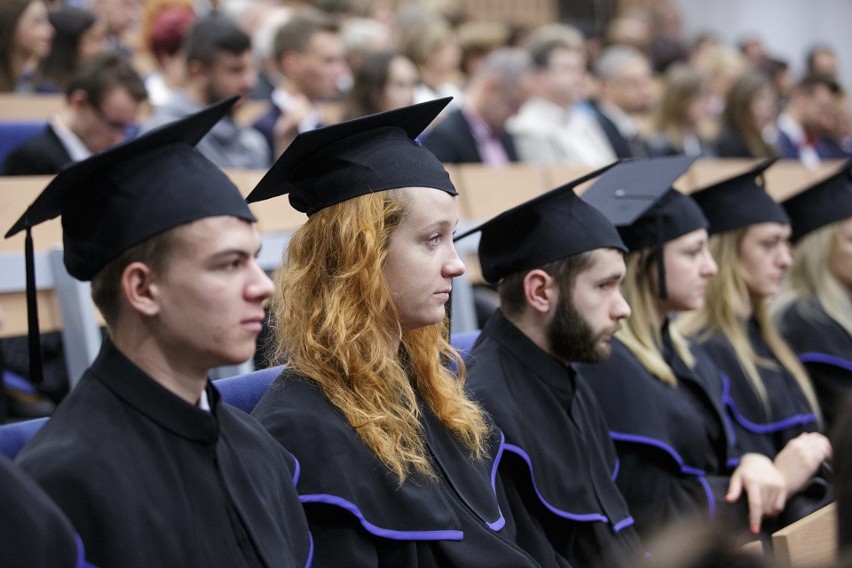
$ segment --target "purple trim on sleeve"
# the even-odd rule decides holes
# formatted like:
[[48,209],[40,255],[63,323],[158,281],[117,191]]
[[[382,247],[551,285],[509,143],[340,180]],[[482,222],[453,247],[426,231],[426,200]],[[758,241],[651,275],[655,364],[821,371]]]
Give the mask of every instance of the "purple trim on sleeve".
[[[723,408],[722,416],[730,436],[730,443],[733,448],[737,448],[737,442],[736,431],[733,422],[727,412],[726,413]],[[721,373],[722,382],[723,382],[722,402],[724,407],[725,401],[730,400],[730,379],[726,374]],[[737,463],[739,462],[739,458],[737,458]]]
[[311,494],[299,496],[300,502],[305,503],[322,503],[340,507],[354,515],[359,521],[366,531],[375,536],[392,540],[425,540],[429,541],[448,540],[463,540],[463,532],[459,530],[413,531],[401,531],[379,527],[367,521],[358,507],[349,501],[340,497],[328,494]]
[[753,422],[749,420],[739,413],[735,402],[728,392],[725,392],[723,396],[723,402],[730,410],[736,422],[746,429],[754,433],[761,434],[770,434],[795,426],[817,423],[816,415],[812,413],[797,414],[775,422],[760,424]]
[[634,443],[652,446],[662,450],[672,457],[678,465],[683,474],[694,477],[702,487],[705,493],[707,499],[709,516],[711,520],[715,519],[716,509],[716,500],[709,483],[706,478],[706,472],[698,468],[686,465],[681,457],[676,450],[669,445],[659,440],[649,437],[610,431],[610,435],[613,441]]
[[617,479],[619,471],[620,471],[620,461],[617,457],[616,459],[615,466],[614,468],[611,476],[611,480],[614,481]]
[[314,543],[312,535],[309,530],[308,534],[309,538],[309,552],[308,557],[306,561],[305,568],[310,568],[313,562],[314,548]]
[[[505,448],[505,437],[502,431],[499,431],[500,435],[500,444],[493,463],[492,466],[491,476],[492,492],[496,497],[496,480],[498,473],[498,467]],[[505,519],[503,515],[498,502],[498,508],[499,518],[492,523],[486,522],[486,525],[492,530],[496,532],[502,529],[505,525]]]
[[807,352],[799,355],[799,359],[801,363],[819,363],[826,364],[838,367],[844,370],[852,372],[852,362],[844,358],[838,356],[816,352]]
[[[585,514],[573,513],[559,509],[546,501],[536,484],[533,469],[532,461],[528,454],[521,448],[512,444],[507,443],[505,446],[506,451],[516,454],[526,462],[529,468],[531,481],[536,494],[543,505],[554,514],[560,517],[579,522],[603,522],[609,524],[610,522],[607,517],[599,513],[591,513]],[[624,528],[634,524],[634,520],[631,516],[612,524],[614,532],[618,532]]]
[[300,463],[297,458],[293,455],[293,459],[295,463],[294,471],[292,476],[293,486],[297,486],[301,471]]
[[75,534],[74,537],[76,544],[77,556],[75,566],[78,568],[95,568],[95,566],[87,561],[85,557],[85,551],[83,542],[81,538],[78,534]]

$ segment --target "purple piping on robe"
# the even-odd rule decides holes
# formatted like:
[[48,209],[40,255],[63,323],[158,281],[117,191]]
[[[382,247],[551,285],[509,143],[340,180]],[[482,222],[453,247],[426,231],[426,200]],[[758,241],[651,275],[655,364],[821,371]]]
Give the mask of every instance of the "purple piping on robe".
[[706,478],[706,472],[698,468],[686,465],[677,451],[669,445],[659,440],[649,437],[610,431],[611,438],[615,441],[643,444],[652,446],[662,450],[675,460],[683,474],[696,478],[704,490],[707,499],[709,515],[711,519],[715,519],[716,511],[716,500],[709,483]]
[[764,424],[760,424],[752,422],[740,414],[732,397],[727,393],[724,394],[724,403],[731,411],[737,423],[748,430],[758,434],[770,434],[795,426],[817,423],[816,415],[812,413],[797,414],[781,420]]
[[[604,515],[597,513],[579,514],[561,510],[546,501],[536,485],[533,473],[533,467],[531,459],[527,453],[521,448],[512,444],[505,444],[506,451],[516,454],[526,462],[529,468],[531,481],[534,489],[541,503],[549,510],[556,515],[561,517],[580,522],[601,522],[610,523],[609,519]],[[614,532],[618,532],[624,528],[635,524],[632,516],[624,519],[612,525]]]
[[843,369],[852,372],[852,362],[839,356],[816,352],[809,352],[803,353],[798,357],[801,363],[820,363],[832,365]]

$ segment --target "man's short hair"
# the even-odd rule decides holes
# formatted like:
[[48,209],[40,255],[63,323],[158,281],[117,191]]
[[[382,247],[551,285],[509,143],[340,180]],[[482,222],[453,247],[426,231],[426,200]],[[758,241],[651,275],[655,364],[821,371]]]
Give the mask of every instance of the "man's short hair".
[[222,52],[236,55],[240,55],[251,49],[251,39],[230,17],[215,11],[196,21],[187,33],[184,44],[186,61],[198,61],[206,67],[211,66]]
[[824,86],[834,95],[838,95],[841,91],[841,87],[837,80],[827,75],[821,74],[810,74],[802,78],[796,85],[795,90],[808,95],[812,95],[819,86]]
[[129,62],[123,56],[111,51],[92,56],[81,63],[70,78],[65,92],[67,99],[77,90],[85,92],[90,104],[99,108],[107,94],[115,87],[122,87],[126,89],[133,99],[140,103],[146,100],[148,96],[143,80]]
[[552,53],[558,49],[584,52],[584,37],[578,29],[564,24],[550,24],[538,28],[526,39],[525,46],[530,54],[534,66],[539,69],[546,69],[549,65]]
[[319,10],[308,7],[297,12],[277,30],[273,42],[273,54],[275,61],[279,61],[284,54],[290,52],[296,52],[303,53],[307,48],[313,36],[320,32],[335,34],[339,33],[339,26],[334,19]]
[[[594,258],[594,250],[581,253],[543,265],[539,268],[558,281],[561,294],[572,291],[578,274],[592,265]],[[523,281],[531,269],[517,272],[503,278],[498,285],[498,291],[500,299],[500,309],[508,317],[519,316],[526,307],[526,300]]]

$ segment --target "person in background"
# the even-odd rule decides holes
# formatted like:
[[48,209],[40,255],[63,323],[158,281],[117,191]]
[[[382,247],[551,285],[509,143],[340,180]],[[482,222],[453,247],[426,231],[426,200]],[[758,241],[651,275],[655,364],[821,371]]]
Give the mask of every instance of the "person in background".
[[647,153],[640,130],[638,119],[652,108],[654,101],[654,89],[651,65],[647,56],[633,47],[621,45],[615,45],[605,48],[594,64],[594,75],[598,82],[597,96],[593,105],[596,117],[608,139],[614,153],[617,158],[637,158],[646,157]]
[[791,241],[795,245],[793,261],[773,309],[780,332],[806,367],[814,385],[828,431],[834,426],[838,405],[845,396],[852,394],[852,176],[852,161],[846,161],[832,174],[782,202],[790,218],[792,230]]
[[[143,126],[143,130],[148,130],[184,117],[217,100],[235,95],[241,96],[237,107],[245,101],[255,84],[257,76],[249,38],[230,17],[218,12],[212,12],[206,16],[195,21],[185,37],[183,48],[186,62],[186,80],[181,90],[177,91],[164,103],[154,109],[149,119]],[[254,128],[238,125],[233,118],[236,106],[231,108],[231,115],[216,124],[198,145],[199,151],[218,166],[223,167],[254,169],[266,169],[271,163],[271,153],[263,135]]]
[[610,163],[616,158],[604,131],[592,114],[582,108],[586,95],[587,83],[586,58],[582,33],[564,24],[542,26],[534,31],[525,44],[533,64],[533,79],[530,83],[531,96],[521,106],[517,115],[509,121],[507,128],[515,143],[520,161],[527,163],[599,167]]
[[92,297],[109,329],[98,356],[54,414],[19,453],[15,462],[35,479],[65,513],[85,543],[87,559],[97,566],[232,566],[303,567],[310,564],[311,538],[295,489],[299,464],[254,419],[224,402],[208,375],[211,368],[242,363],[252,356],[264,316],[264,304],[273,291],[272,283],[255,261],[260,245],[254,218],[236,185],[193,147],[237,99],[231,98],[64,169],[56,176],[5,236],[10,236],[61,215],[66,269],[75,279],[92,282]]
[[6,0],[0,4],[0,92],[29,92],[33,90],[32,80],[36,65],[42,59],[47,56],[50,51],[54,30],[48,19],[48,11],[46,3],[42,0]]
[[724,111],[722,115],[721,132],[715,143],[716,152],[719,157],[760,158],[769,158],[778,155],[773,139],[777,133],[773,130],[778,116],[778,96],[770,80],[762,73],[746,73],[736,80],[728,93]]
[[[807,372],[780,334],[770,315],[770,301],[779,291],[784,273],[792,262],[788,241],[791,231],[787,214],[756,180],[775,160],[764,160],[746,172],[723,180],[692,194],[709,221],[709,247],[720,272],[708,282],[705,301],[702,306],[678,319],[677,326],[689,337],[703,347],[729,382],[726,407],[735,429],[736,439],[742,453],[752,452],[768,456],[784,477],[786,497],[785,509],[773,522],[780,527],[800,518],[822,504],[828,488],[821,472],[823,463],[831,460],[832,450],[827,438],[820,431],[823,425],[817,397]],[[762,528],[772,530],[768,522]]]
[[337,22],[329,15],[315,8],[307,7],[293,14],[276,32],[273,45],[273,54],[280,76],[268,110],[254,122],[254,127],[262,133],[273,156],[279,156],[299,133],[313,129],[323,123],[321,108],[322,103],[339,99],[338,80],[349,71],[344,57],[345,53]]
[[603,409],[620,460],[618,484],[636,520],[636,528],[644,542],[672,523],[702,519],[708,526],[715,523],[733,538],[743,538],[748,529],[758,533],[764,517],[772,517],[782,510],[784,502],[784,480],[767,456],[755,453],[740,455],[724,408],[725,382],[705,350],[685,339],[671,323],[679,313],[702,307],[707,283],[718,271],[707,245],[707,220],[695,201],[670,187],[687,170],[695,158],[680,156],[621,163],[601,176],[582,196],[614,222],[630,252],[626,257],[627,273],[621,288],[632,312],[615,336],[612,356],[603,361],[579,367]]
[[186,76],[186,60],[183,45],[187,33],[196,19],[195,12],[190,4],[177,2],[172,4],[167,4],[149,16],[149,24],[143,28],[143,41],[154,62],[154,69],[145,76],[145,84],[149,94],[150,105],[155,108],[166,103],[175,91],[179,91],[182,87]]
[[824,43],[813,45],[807,52],[805,61],[806,67],[805,71],[806,75],[822,75],[838,79],[838,67],[837,54],[833,47]]
[[517,113],[527,97],[532,79],[532,69],[529,54],[521,48],[502,48],[491,52],[480,67],[476,75],[472,77],[465,90],[463,107],[450,111],[440,122],[424,135],[423,143],[442,163],[481,163],[491,166],[499,166],[518,161],[518,155],[513,136],[505,130],[508,120]]
[[344,102],[343,119],[348,120],[358,117],[403,107],[413,105],[413,93],[418,80],[416,67],[405,55],[392,51],[379,51],[365,54],[361,65],[355,73],[353,84]]
[[57,174],[65,164],[87,158],[125,140],[133,127],[137,125],[142,104],[148,96],[141,77],[125,59],[111,51],[94,56],[81,63],[70,78],[65,89],[65,104],[57,114],[49,119],[47,127],[42,133],[13,149],[2,164],[2,175],[38,175]]
[[572,188],[598,174],[599,170],[522,204],[457,237],[481,231],[478,253],[484,278],[498,287],[501,308],[489,318],[469,355],[469,388],[502,430],[507,444],[497,466],[518,531],[517,542],[544,566],[625,566],[640,547],[631,514],[614,480],[618,474],[617,458],[603,415],[584,377],[574,368],[575,363],[598,361],[609,357],[611,336],[631,311],[617,286],[624,276],[623,244],[615,228],[602,214],[576,196]]
[[39,93],[62,93],[79,64],[89,58],[107,49],[104,23],[96,18],[93,13],[85,9],[68,6],[49,13],[48,18],[55,31],[50,51],[46,57],[40,61],[34,76],[34,90]]
[[837,97],[841,91],[840,85],[831,77],[816,75],[810,75],[801,79],[794,87],[787,103],[777,120],[779,153],[781,158],[798,160],[808,167],[814,167],[820,164],[822,160],[844,157],[835,143],[827,137],[833,131],[837,117]]
[[538,565],[512,541],[513,529],[491,475],[502,446],[500,434],[480,407],[465,392],[463,362],[447,341],[447,307],[453,280],[465,271],[451,238],[458,220],[456,191],[438,159],[413,141],[448,102],[446,98],[312,130],[299,135],[246,199],[251,203],[288,194],[291,205],[309,216],[290,241],[283,264],[275,274],[277,292],[273,300],[277,359],[287,365],[252,413],[301,462],[298,488],[314,541],[316,566],[376,567],[380,566],[488,568]]
[[419,103],[443,97],[452,97],[452,101],[441,118],[447,116],[449,112],[460,107],[464,101],[464,94],[459,85],[460,75],[461,51],[454,31],[443,15],[427,12],[401,26],[399,42],[400,50],[414,62],[418,70],[419,83],[415,91],[415,102]]
[[107,40],[109,48],[128,59],[133,59],[133,48],[130,44],[130,35],[135,32],[141,18],[143,1],[137,0],[90,0],[89,4],[90,8],[106,25]]
[[654,123],[655,132],[649,136],[646,146],[649,156],[656,157],[680,154],[696,157],[706,157],[715,155],[712,146],[704,137],[701,131],[701,126],[707,116],[705,84],[705,79],[699,72],[684,64],[675,64],[668,69],[665,75],[659,105]]

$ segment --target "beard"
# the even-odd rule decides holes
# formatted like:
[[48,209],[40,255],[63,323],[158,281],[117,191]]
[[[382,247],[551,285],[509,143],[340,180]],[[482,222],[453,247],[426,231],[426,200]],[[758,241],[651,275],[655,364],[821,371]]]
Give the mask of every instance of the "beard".
[[616,326],[596,332],[584,317],[573,305],[570,300],[570,295],[561,294],[556,311],[547,331],[550,347],[556,357],[567,362],[596,363],[607,359],[611,353],[611,344],[601,341],[604,336],[613,334],[620,327]]

